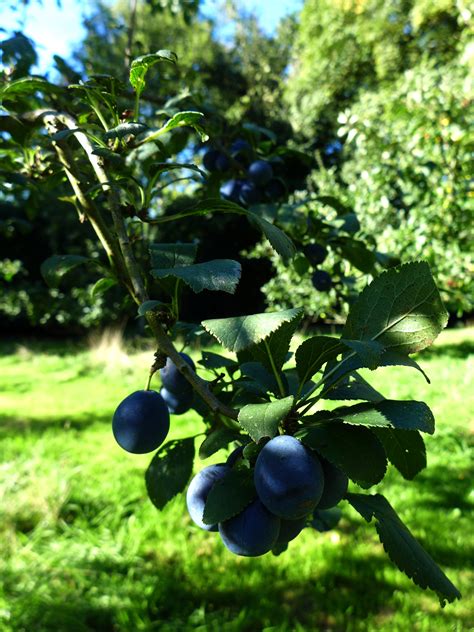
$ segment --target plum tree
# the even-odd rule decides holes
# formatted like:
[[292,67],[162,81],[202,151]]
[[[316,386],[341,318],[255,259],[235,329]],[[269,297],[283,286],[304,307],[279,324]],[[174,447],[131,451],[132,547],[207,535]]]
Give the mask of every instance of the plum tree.
[[203,514],[206,501],[210,491],[213,485],[227,474],[231,470],[227,464],[215,464],[205,468],[196,474],[189,485],[186,496],[186,502],[188,511],[194,523],[202,529],[208,531],[218,531],[218,524],[210,525],[203,522]]
[[172,414],[179,415],[183,414],[191,408],[193,400],[193,391],[191,387],[177,394],[173,393],[162,386],[160,393],[166,404],[170,413]]
[[[160,370],[160,374],[163,387],[169,392],[175,395],[180,395],[182,394],[187,395],[192,390],[189,383],[169,357],[168,356],[165,366]],[[193,370],[195,370],[195,365],[191,358],[185,353],[181,352],[179,355],[188,363]]]
[[317,505],[317,509],[329,509],[335,506],[342,500],[346,493],[348,488],[348,477],[342,470],[323,457],[319,456],[320,461],[323,469],[324,477],[324,488],[323,493]]
[[254,475],[255,488],[260,499],[269,511],[282,518],[289,520],[296,520],[309,514],[317,505],[323,492],[324,484],[323,470],[319,461],[302,443],[292,436],[281,435],[269,441],[262,449],[256,461]]
[[155,450],[162,444],[168,434],[170,426],[170,420],[168,408],[162,396],[154,390],[141,390],[128,395],[118,406],[114,414],[112,425],[114,437],[119,445],[126,451],[137,454],[147,453]]
[[276,543],[280,529],[280,519],[271,513],[259,499],[255,500],[236,516],[218,525],[219,533],[226,547],[235,554],[242,556],[257,557],[270,551]]
[[257,185],[262,186],[268,183],[272,179],[273,175],[273,170],[271,165],[268,161],[262,160],[258,160],[251,163],[248,170],[248,175],[251,180]]
[[316,270],[313,274],[311,278],[313,286],[316,290],[324,292],[329,291],[332,285],[332,279],[329,273],[323,270]]

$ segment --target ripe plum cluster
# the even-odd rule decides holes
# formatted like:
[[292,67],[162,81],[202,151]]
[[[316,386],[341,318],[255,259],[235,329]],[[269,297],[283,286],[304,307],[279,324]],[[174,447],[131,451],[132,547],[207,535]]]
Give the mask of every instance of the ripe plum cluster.
[[281,552],[291,540],[297,537],[307,524],[317,527],[315,517],[319,511],[335,507],[347,492],[348,478],[340,469],[302,444],[298,439],[288,435],[280,435],[266,443],[259,453],[253,468],[254,498],[240,513],[218,524],[208,525],[203,520],[204,510],[208,496],[215,483],[227,476],[233,467],[245,467],[242,447],[237,448],[230,456],[227,462],[206,467],[193,478],[188,488],[186,497],[189,514],[197,526],[208,531],[218,531],[225,546],[234,554],[253,557],[262,555],[270,551]]

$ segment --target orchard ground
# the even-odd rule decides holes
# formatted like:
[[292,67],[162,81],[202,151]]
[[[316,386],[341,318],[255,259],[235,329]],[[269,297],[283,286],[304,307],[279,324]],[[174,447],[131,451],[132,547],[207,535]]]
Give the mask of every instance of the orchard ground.
[[[112,438],[111,417],[118,403],[129,393],[145,386],[147,369],[152,359],[151,352],[124,353],[120,345],[108,344],[92,349],[64,344],[5,342],[0,346],[0,551],[0,631],[63,632],[154,630],[164,631],[287,631],[320,630],[455,631],[472,629],[474,540],[472,532],[472,441],[474,429],[474,403],[471,393],[474,371],[474,329],[444,331],[434,346],[418,358],[433,383],[427,386],[420,374],[404,368],[388,368],[371,375],[371,383],[387,397],[423,399],[433,408],[438,427],[434,436],[426,439],[429,467],[410,483],[392,469],[378,489],[384,493],[408,526],[463,593],[463,600],[442,610],[435,595],[420,590],[389,562],[374,531],[343,501],[344,518],[337,530],[321,535],[307,528],[281,557],[237,558],[226,550],[216,534],[196,529],[186,512],[183,495],[175,499],[160,514],[148,500],[142,475],[152,455],[136,456],[123,452]],[[197,416],[192,412],[172,418],[171,438],[184,437],[205,429]],[[196,467],[221,460],[218,456]]]

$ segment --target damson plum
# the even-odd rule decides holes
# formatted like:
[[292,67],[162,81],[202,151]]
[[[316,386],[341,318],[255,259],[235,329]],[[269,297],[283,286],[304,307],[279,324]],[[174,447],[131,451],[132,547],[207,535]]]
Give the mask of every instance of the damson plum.
[[245,205],[249,205],[258,203],[260,199],[260,192],[257,186],[252,182],[244,181],[241,187],[239,197],[240,201]]
[[164,387],[159,391],[164,400],[171,414],[179,415],[185,413],[190,409],[193,402],[193,388],[189,385],[188,390],[184,391],[177,395],[169,391]]
[[242,181],[240,180],[232,179],[225,182],[221,185],[220,190],[221,197],[229,201],[236,203],[240,203],[240,193],[242,186]]
[[326,258],[328,253],[327,249],[323,246],[316,243],[308,244],[304,247],[304,253],[311,264],[315,266],[322,264]]
[[[176,395],[187,394],[190,390],[190,384],[178,369],[168,356],[165,367],[160,370],[160,374],[163,386],[167,391]],[[185,353],[178,354],[190,365],[193,370],[195,370],[195,365],[191,358]]]
[[312,283],[315,289],[319,291],[329,291],[332,285],[332,279],[330,275],[326,271],[318,270],[313,273],[312,278]]
[[318,510],[328,509],[333,507],[341,501],[347,492],[348,484],[348,478],[344,472],[336,466],[322,457],[319,457],[323,469],[324,477],[324,488],[323,493],[317,507]]
[[254,472],[254,482],[258,496],[267,509],[281,518],[288,520],[296,520],[309,514],[317,505],[322,495],[324,486],[324,477],[322,467],[318,459],[299,441],[293,437],[286,435],[281,435],[269,441],[262,449],[257,459]]
[[126,397],[119,405],[114,413],[112,425],[114,437],[119,445],[126,451],[137,454],[147,453],[153,451],[161,445],[169,432],[170,424],[169,412],[166,403],[160,394],[151,390],[141,390],[133,393]]
[[210,491],[213,485],[230,471],[229,465],[223,464],[216,464],[207,467],[200,471],[192,480],[188,488],[186,496],[186,500],[188,511],[194,523],[202,529],[209,531],[217,531],[217,525],[208,525],[203,522],[203,514],[206,501]]
[[225,545],[232,553],[242,556],[254,557],[262,555],[271,550],[277,541],[280,529],[280,519],[267,510],[263,504],[257,499],[250,504],[238,515],[218,525],[220,535]]
[[264,160],[258,160],[251,163],[248,170],[248,175],[251,180],[258,186],[262,186],[266,184],[272,179],[273,175],[273,171],[272,167],[270,163]]
[[214,149],[210,149],[204,154],[203,159],[203,164],[206,169],[211,172],[222,171],[226,171],[230,166],[230,162],[228,157],[223,152]]

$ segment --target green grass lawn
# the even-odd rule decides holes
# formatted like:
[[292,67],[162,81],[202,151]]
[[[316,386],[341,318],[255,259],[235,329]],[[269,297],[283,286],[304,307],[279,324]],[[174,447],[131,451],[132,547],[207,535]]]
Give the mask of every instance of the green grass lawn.
[[[436,596],[415,586],[388,561],[374,530],[344,502],[344,517],[338,530],[321,535],[307,528],[281,557],[239,558],[228,553],[215,533],[205,533],[194,527],[186,513],[183,496],[175,499],[160,514],[147,499],[143,475],[151,456],[133,456],[122,451],[112,438],[110,420],[117,403],[131,391],[143,388],[152,354],[141,352],[127,357],[103,348],[93,353],[82,348],[64,345],[3,343],[0,347],[0,631],[188,631],[240,631],[363,630],[409,631],[472,630],[474,625],[473,566],[474,561],[472,467],[473,400],[474,330],[445,331],[434,347],[417,358],[432,379],[430,387],[418,372],[404,368],[386,368],[369,375],[373,385],[387,397],[420,399],[432,406],[437,422],[437,432],[426,440],[429,468],[410,483],[393,470],[376,489],[385,494],[407,525],[462,592],[464,599],[441,610]],[[195,413],[173,418],[171,437],[178,438],[204,430]]]

